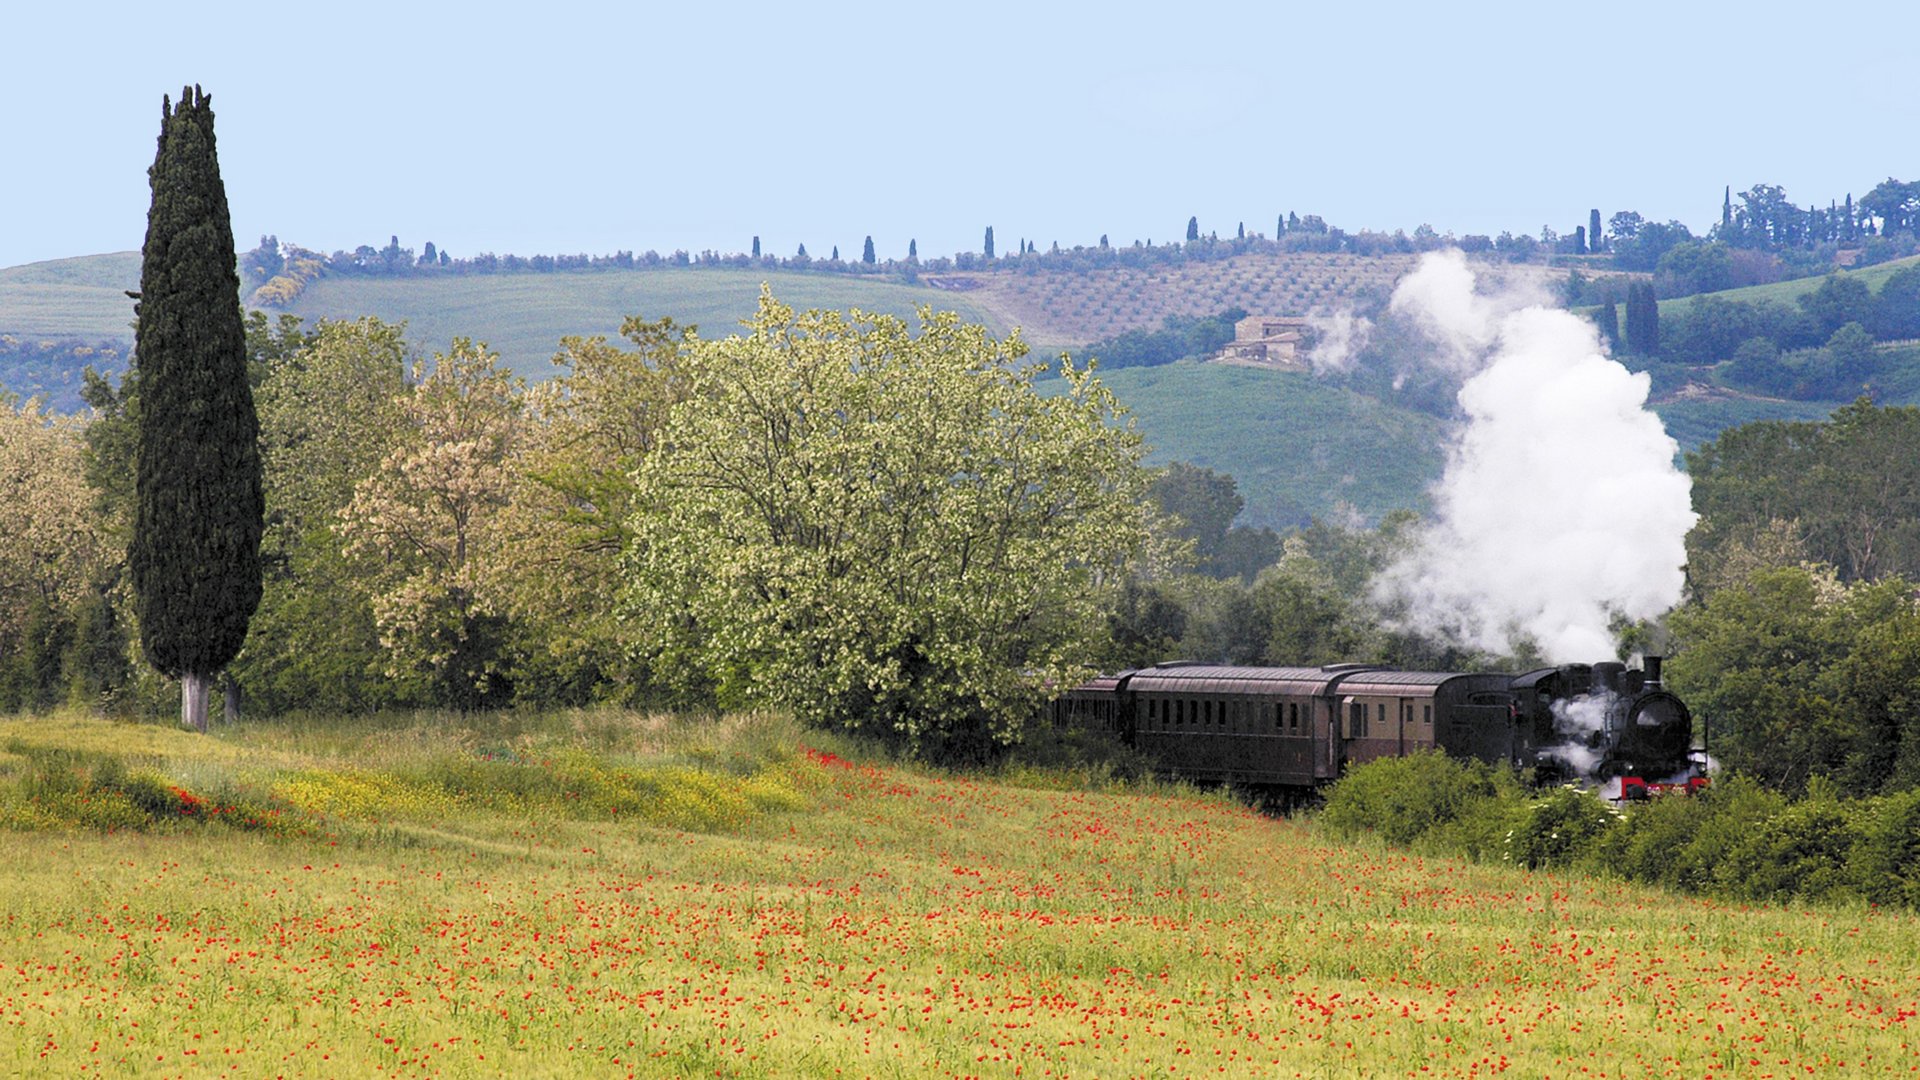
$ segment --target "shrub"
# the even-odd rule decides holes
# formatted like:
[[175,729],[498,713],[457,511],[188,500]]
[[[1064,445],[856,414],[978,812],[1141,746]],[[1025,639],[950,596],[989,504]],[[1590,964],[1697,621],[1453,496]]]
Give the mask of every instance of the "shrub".
[[1744,776],[1723,777],[1698,796],[1661,798],[1631,809],[1626,817],[1594,845],[1589,861],[1632,879],[1688,892],[1722,892],[1721,867],[1735,848],[1746,841],[1757,823],[1769,820],[1786,809],[1786,799]]
[[1562,786],[1527,804],[1509,838],[1507,858],[1515,864],[1530,868],[1565,867],[1583,859],[1618,819],[1619,812],[1590,791],[1571,786]]
[[1793,899],[1836,900],[1855,895],[1848,864],[1860,832],[1847,806],[1831,798],[1810,798],[1788,808],[1749,830],[1716,868],[1715,880],[1725,893],[1736,898],[1764,901]]
[[1920,909],[1920,788],[1873,800],[1860,816],[1858,837],[1849,861],[1850,875],[1859,894],[1870,902]]
[[1456,821],[1477,802],[1494,797],[1498,791],[1489,768],[1479,763],[1458,761],[1438,752],[1424,752],[1401,758],[1383,759],[1355,767],[1331,787],[1319,821],[1337,835],[1354,835],[1371,830],[1393,845],[1408,845],[1424,834]]

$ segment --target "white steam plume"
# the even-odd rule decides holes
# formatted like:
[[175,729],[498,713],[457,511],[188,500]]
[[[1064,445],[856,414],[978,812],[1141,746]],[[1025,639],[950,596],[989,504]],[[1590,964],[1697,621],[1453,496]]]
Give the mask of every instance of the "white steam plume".
[[1306,358],[1317,376],[1345,372],[1351,368],[1366,345],[1372,330],[1372,321],[1344,309],[1332,313],[1314,312],[1307,317],[1309,326],[1316,332],[1317,342]]
[[1543,752],[1564,762],[1580,777],[1591,777],[1601,762],[1601,752],[1591,748],[1604,731],[1609,713],[1618,699],[1608,691],[1557,701],[1552,706],[1554,731],[1563,738],[1559,743],[1543,748]]
[[1615,653],[1608,622],[1617,614],[1632,619],[1658,617],[1680,600],[1685,535],[1694,523],[1688,477],[1673,465],[1676,445],[1646,405],[1650,381],[1608,358],[1590,322],[1521,298],[1480,296],[1461,252],[1429,253],[1395,291],[1391,306],[1422,324],[1438,348],[1433,362],[1469,377],[1457,396],[1467,420],[1451,451],[1445,475],[1433,493],[1434,517],[1417,546],[1375,582],[1379,599],[1403,602],[1409,624],[1483,649],[1510,652],[1520,640],[1532,640],[1551,662],[1594,661]]

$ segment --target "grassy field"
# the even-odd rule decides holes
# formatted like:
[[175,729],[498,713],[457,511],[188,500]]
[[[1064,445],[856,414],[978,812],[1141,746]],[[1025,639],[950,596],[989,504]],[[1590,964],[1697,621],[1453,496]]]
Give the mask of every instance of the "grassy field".
[[590,271],[389,279],[333,277],[312,284],[288,310],[309,319],[354,317],[365,313],[409,324],[408,340],[424,351],[446,350],[455,334],[486,340],[516,371],[538,380],[554,373],[550,361],[562,336],[576,334],[615,337],[625,316],[655,319],[666,316],[699,326],[704,337],[722,337],[737,330],[739,322],[753,314],[764,281],[780,301],[796,308],[862,309],[912,318],[919,304],[954,311],[1003,335],[1009,327],[961,295],[879,279],[837,275],[738,269]]
[[1285,527],[1310,514],[1338,520],[1348,506],[1370,520],[1395,508],[1424,508],[1427,488],[1439,477],[1442,465],[1442,426],[1436,419],[1327,385],[1309,375],[1216,364],[1185,362],[1158,367],[1118,369],[1101,377],[1137,416],[1141,432],[1153,448],[1151,462],[1186,461],[1233,475],[1247,504],[1242,523]]
[[1714,396],[1676,400],[1655,405],[1654,410],[1661,418],[1669,435],[1677,441],[1683,450],[1690,450],[1714,438],[1725,428],[1762,420],[1823,420],[1839,407],[1839,403]]
[[[1906,1076],[1920,1060],[1920,919],[1881,910],[1751,910],[1589,881],[1329,844],[1305,823],[1263,818],[1225,800],[1175,788],[1113,788],[1050,772],[976,778],[873,763],[814,744],[776,718],[683,721],[615,713],[251,725],[208,738],[73,717],[0,721],[4,939],[0,1063],[11,1075],[957,1077]],[[142,811],[119,792],[159,787],[176,802]],[[220,812],[224,799],[276,817],[268,828]]]
[[[1817,290],[1826,277],[1820,275],[1728,290],[1703,295],[1752,303],[1771,301],[1794,306],[1799,296]],[[1912,256],[1859,269],[1836,271],[1841,276],[1859,278],[1877,292],[1888,277],[1903,268],[1920,264],[1920,256]],[[1676,313],[1691,305],[1697,296],[1659,301],[1660,314],[1664,316]]]
[[50,261],[0,269],[0,333],[52,338],[123,339],[131,343],[134,302],[124,292],[139,289],[141,255],[137,251]]

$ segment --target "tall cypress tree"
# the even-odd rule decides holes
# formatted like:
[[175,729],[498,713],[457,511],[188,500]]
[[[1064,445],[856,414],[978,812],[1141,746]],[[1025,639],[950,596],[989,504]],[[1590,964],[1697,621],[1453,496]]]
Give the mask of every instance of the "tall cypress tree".
[[984,247],[984,257],[992,260],[995,256],[994,230],[990,225],[985,228]]
[[1658,355],[1659,345],[1657,300],[1651,284],[1637,282],[1629,285],[1626,300],[1626,343],[1629,351],[1649,359]]
[[1190,218],[1186,232],[1186,240],[1193,243],[1199,239],[1199,229],[1197,221],[1197,216]]
[[177,109],[165,101],[156,159],[149,173],[152,196],[136,322],[136,356],[141,398],[137,432],[135,525],[129,555],[144,654],[161,673],[182,679],[182,720],[203,732],[207,729],[207,693],[212,679],[238,653],[261,594],[260,542],[263,514],[258,426],[249,384],[233,234],[217,161],[211,100],[197,86],[185,89]]
[[1587,237],[1589,251],[1597,254],[1603,252],[1605,247],[1603,239],[1602,222],[1600,212],[1597,208],[1592,208],[1590,213]]
[[873,264],[877,261],[872,237],[869,235],[865,238],[862,256],[862,262],[865,264]]

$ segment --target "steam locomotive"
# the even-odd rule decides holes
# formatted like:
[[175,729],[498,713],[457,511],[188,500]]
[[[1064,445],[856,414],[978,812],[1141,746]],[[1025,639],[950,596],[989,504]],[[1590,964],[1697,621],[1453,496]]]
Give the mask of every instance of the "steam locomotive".
[[1669,786],[1696,787],[1705,782],[1694,759],[1691,714],[1683,701],[1663,687],[1660,657],[1647,657],[1643,670],[1617,663],[1569,664],[1520,674],[1411,672],[1364,664],[1336,664],[1315,668],[1226,666],[1176,662],[1098,677],[1065,693],[1051,706],[1054,723],[1098,726],[1150,756],[1168,774],[1195,781],[1306,790],[1335,779],[1347,765],[1434,748],[1455,756],[1536,769],[1549,778],[1586,778],[1607,785],[1618,798],[1644,797]]

